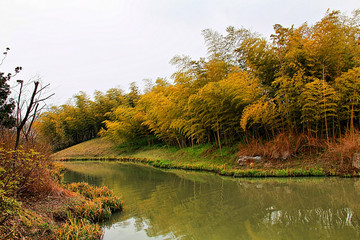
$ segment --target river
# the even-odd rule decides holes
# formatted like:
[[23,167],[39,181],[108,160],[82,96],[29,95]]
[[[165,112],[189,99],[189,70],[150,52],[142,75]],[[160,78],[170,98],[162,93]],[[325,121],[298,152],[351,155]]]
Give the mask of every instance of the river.
[[125,203],[123,211],[113,215],[111,219],[103,224],[105,231],[104,240],[133,239],[226,239],[267,239],[360,239],[360,179],[328,178],[276,178],[244,179],[224,177],[209,173],[177,170],[164,170],[138,164],[110,162],[66,162],[65,182],[72,182],[85,181],[98,186],[106,186],[113,190],[116,195],[122,196]]

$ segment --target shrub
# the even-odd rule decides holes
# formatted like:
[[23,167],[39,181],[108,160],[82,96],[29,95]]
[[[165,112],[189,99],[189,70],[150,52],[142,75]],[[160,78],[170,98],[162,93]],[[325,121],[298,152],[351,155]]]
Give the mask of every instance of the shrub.
[[0,176],[1,188],[7,196],[30,196],[40,198],[48,195],[57,190],[56,185],[53,179],[56,169],[53,168],[51,161],[33,150],[26,151],[24,150],[8,150],[0,147],[0,168],[1,174]]

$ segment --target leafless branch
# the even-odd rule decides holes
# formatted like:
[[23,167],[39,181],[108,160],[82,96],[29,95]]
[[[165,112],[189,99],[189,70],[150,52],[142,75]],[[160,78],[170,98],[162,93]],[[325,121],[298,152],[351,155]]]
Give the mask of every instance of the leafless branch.
[[0,65],[2,65],[7,56],[7,52],[11,49],[7,48],[6,49],[5,53],[4,51],[3,54],[4,56],[2,60],[1,61]]
[[[44,86],[40,86],[40,81],[38,80],[32,82],[34,85],[31,96],[29,100],[22,100],[24,93],[24,87],[29,84],[23,84],[23,81],[19,80],[20,88],[18,93],[17,112],[16,138],[15,149],[19,146],[20,136],[22,133],[27,141],[28,137],[31,132],[31,129],[40,111],[46,106],[45,101],[52,97],[55,94],[51,94],[45,97],[41,97],[44,90],[50,86],[50,83]],[[39,105],[43,103],[43,106]],[[21,114],[24,113],[24,115]]]
[[54,93],[46,97],[35,101],[35,103],[43,102],[44,101],[50,98],[56,94]]
[[39,106],[39,103],[37,103],[35,108],[34,113],[32,117],[32,119],[25,135],[26,140],[27,139],[30,132],[32,126],[35,120],[37,114],[35,114],[39,111],[37,111]]

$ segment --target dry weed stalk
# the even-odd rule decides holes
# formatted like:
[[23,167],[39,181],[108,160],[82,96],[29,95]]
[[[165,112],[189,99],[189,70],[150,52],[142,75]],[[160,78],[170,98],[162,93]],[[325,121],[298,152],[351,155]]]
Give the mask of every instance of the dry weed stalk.
[[359,131],[347,131],[346,133],[337,140],[331,141],[327,143],[327,150],[324,154],[324,157],[328,160],[333,162],[336,163],[340,162],[340,166],[343,167],[351,167],[351,165],[353,158],[356,153],[360,152],[360,135]]
[[240,145],[239,155],[244,156],[261,156],[269,159],[280,160],[286,160],[290,158],[295,156],[300,153],[307,152],[311,153],[315,151],[316,152],[323,149],[324,145],[322,141],[311,136],[303,134],[298,134],[283,132],[276,135],[272,140],[265,142],[261,140],[253,138],[244,145]]

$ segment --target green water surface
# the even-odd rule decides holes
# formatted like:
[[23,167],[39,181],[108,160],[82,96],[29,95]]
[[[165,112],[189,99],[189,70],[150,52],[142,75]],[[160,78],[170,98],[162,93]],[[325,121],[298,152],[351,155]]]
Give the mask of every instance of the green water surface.
[[257,240],[268,239],[360,239],[360,179],[324,178],[274,178],[252,179],[236,179],[207,173],[176,170],[163,170],[137,164],[128,164],[112,162],[68,162],[64,164],[67,169],[64,178],[65,182],[72,182],[85,181],[98,186],[106,186],[113,190],[118,196],[122,196],[125,203],[123,212],[115,214],[109,221],[104,223],[105,235],[104,240],[121,239],[251,239]]

